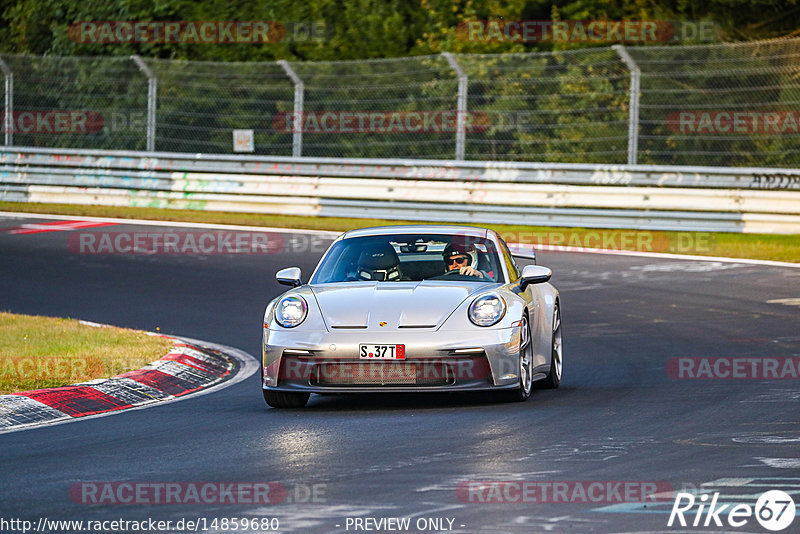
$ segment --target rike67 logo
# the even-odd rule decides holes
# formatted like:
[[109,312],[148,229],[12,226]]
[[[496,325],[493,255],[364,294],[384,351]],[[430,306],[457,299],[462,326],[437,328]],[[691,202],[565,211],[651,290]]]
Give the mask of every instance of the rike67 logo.
[[[723,517],[726,517],[729,527],[740,528],[745,526],[755,517],[756,521],[765,529],[772,531],[782,531],[789,527],[795,519],[796,507],[793,498],[787,493],[780,490],[771,490],[761,494],[755,504],[755,508],[743,503],[733,504],[718,504],[720,494],[716,492],[712,495],[709,502],[709,494],[703,494],[697,498],[694,494],[681,492],[676,495],[667,525],[671,528],[675,522],[682,527],[692,526],[697,527],[723,526]],[[690,512],[697,504],[697,509],[695,513]]]

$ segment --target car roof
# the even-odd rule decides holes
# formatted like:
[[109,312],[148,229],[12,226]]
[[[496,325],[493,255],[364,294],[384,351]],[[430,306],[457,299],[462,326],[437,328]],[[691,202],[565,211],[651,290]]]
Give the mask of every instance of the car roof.
[[434,234],[457,235],[484,238],[488,236],[489,230],[485,228],[457,225],[416,224],[414,225],[395,225],[371,227],[353,230],[345,232],[341,237],[343,239],[376,235],[409,234]]

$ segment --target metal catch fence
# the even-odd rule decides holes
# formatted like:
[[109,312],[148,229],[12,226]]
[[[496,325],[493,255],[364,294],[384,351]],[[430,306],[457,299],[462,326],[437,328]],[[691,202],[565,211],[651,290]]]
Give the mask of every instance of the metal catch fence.
[[236,151],[258,155],[351,158],[388,158],[681,165],[800,167],[800,38],[756,42],[693,46],[615,46],[556,52],[484,55],[450,54],[364,61],[222,63],[111,57],[0,56],[0,68],[5,81],[2,125],[4,146],[97,149],[226,154]]

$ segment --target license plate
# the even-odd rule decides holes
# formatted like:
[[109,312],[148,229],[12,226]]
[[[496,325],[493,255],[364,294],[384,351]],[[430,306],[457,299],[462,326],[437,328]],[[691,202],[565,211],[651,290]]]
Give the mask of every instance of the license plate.
[[375,345],[365,344],[359,344],[359,359],[386,360],[405,360],[405,346],[401,344],[399,345],[393,345],[379,344]]

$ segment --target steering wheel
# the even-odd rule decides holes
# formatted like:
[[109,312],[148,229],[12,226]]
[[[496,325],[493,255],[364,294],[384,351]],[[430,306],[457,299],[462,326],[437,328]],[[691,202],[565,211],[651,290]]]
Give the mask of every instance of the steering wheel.
[[444,279],[453,279],[465,281],[471,281],[482,280],[478,277],[460,273],[459,270],[451,270],[432,278],[441,280]]

